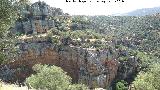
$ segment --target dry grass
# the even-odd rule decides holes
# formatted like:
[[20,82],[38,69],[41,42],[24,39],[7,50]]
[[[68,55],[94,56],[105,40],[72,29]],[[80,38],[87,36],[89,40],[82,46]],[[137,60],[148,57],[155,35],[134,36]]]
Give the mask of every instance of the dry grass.
[[35,90],[33,89],[28,89],[28,87],[26,86],[19,87],[19,86],[12,84],[13,85],[9,84],[6,84],[2,82],[0,82],[0,90]]
[[[0,82],[0,90],[37,90],[35,89],[30,89],[26,86],[19,87],[19,86],[12,84],[6,84],[2,82]],[[95,89],[93,90],[105,90],[107,89],[99,88],[97,88]]]

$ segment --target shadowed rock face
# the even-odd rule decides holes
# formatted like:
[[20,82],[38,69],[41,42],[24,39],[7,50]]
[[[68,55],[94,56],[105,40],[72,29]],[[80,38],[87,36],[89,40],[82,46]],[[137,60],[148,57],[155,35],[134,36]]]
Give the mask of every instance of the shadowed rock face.
[[[21,53],[16,57],[14,62],[10,62],[8,65],[10,68],[15,69],[19,67],[20,66],[25,66],[30,68],[34,65],[39,63],[44,64],[55,65],[60,67],[65,71],[72,77],[74,83],[82,83],[86,84],[91,88],[95,88],[100,87],[104,88],[109,87],[111,86],[115,79],[119,77],[124,79],[136,71],[136,68],[138,68],[138,63],[136,58],[130,58],[128,61],[124,62],[120,62],[116,59],[116,55],[110,53],[108,49],[99,51],[82,48],[78,47],[70,46],[66,46],[60,45],[62,46],[57,46],[47,42],[42,42],[40,43],[34,42],[30,43],[25,43],[21,44],[23,48],[22,50],[21,48]],[[24,75],[17,74],[20,75],[18,76],[23,78],[27,77],[33,72],[29,72],[30,74],[27,73]],[[24,72],[20,72],[22,73],[24,74]]]

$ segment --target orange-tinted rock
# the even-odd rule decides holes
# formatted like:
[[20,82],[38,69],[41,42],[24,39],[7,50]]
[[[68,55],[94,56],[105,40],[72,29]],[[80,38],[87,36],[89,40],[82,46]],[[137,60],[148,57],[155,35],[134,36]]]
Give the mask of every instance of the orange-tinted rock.
[[[13,62],[8,63],[8,66],[9,64],[10,68],[15,69],[19,67],[20,66],[25,66],[31,68],[33,65],[38,64],[44,64],[55,65],[60,67],[65,71],[72,77],[74,83],[83,83],[87,85],[91,88],[96,88],[100,87],[103,88],[110,87],[110,86],[115,79],[116,79],[118,74],[121,73],[117,70],[121,69],[120,66],[121,65],[119,61],[117,60],[115,60],[114,54],[110,54],[107,50],[96,51],[78,47],[62,46],[61,47],[52,45],[48,43],[43,42],[41,43],[36,43],[26,44],[24,47],[28,48],[22,52],[17,58],[18,59]],[[133,68],[134,71],[137,66],[135,62],[137,61],[135,60],[127,60],[130,61],[125,64],[129,63],[131,68],[130,72]],[[22,75],[21,73],[17,73],[17,76],[20,78],[28,77],[32,72],[27,73],[22,72]],[[109,58],[108,59],[108,55],[113,55]],[[111,60],[106,60],[109,59]]]

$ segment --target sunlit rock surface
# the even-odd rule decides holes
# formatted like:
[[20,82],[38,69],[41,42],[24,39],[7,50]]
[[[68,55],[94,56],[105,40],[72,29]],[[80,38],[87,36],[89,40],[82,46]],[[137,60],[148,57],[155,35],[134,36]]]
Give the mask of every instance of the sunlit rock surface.
[[[133,57],[130,57],[127,61],[121,62],[117,59],[117,53],[110,53],[108,49],[104,50],[90,50],[92,49],[78,47],[72,46],[67,45],[67,46],[60,45],[60,46],[55,45],[48,42],[34,42],[30,43],[24,43],[20,44],[21,50],[21,52],[14,61],[8,64],[8,67],[14,69],[20,66],[26,66],[31,68],[33,65],[38,64],[44,64],[55,65],[60,67],[68,73],[72,78],[74,83],[83,83],[87,85],[91,88],[100,88],[98,87],[105,88],[110,87],[114,82],[115,79],[124,79],[130,77],[130,75],[135,73],[138,67],[138,59]],[[21,73],[25,74],[17,76],[22,78],[30,76],[29,75],[29,74],[22,72]]]

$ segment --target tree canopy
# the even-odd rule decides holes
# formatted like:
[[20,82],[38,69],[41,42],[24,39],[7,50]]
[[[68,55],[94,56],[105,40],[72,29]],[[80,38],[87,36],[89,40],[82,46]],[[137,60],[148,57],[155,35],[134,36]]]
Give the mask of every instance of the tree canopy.
[[79,90],[87,90],[87,87],[85,85],[77,84],[73,84],[72,86],[71,81],[72,80],[70,76],[66,75],[66,71],[65,73],[60,67],[55,66],[43,65],[38,64],[34,66],[33,65],[33,70],[37,73],[35,74],[34,74],[27,78],[26,81],[27,85],[31,86],[32,88],[39,89],[55,90],[76,90],[74,89]]

